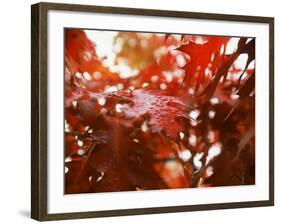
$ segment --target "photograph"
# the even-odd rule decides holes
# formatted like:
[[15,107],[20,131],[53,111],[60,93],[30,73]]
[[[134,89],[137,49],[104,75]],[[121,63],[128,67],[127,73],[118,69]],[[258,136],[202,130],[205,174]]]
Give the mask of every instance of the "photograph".
[[31,218],[41,221],[139,215],[274,206],[274,17],[220,13],[169,10],[91,5],[48,3],[36,3],[31,8],[31,202]]
[[256,184],[255,141],[255,37],[245,36],[203,35],[199,33],[188,33],[188,28],[182,33],[165,33],[138,31],[107,30],[64,27],[64,51],[63,55],[64,69],[62,76],[64,80],[64,169],[64,194],[71,194],[179,189],[188,188],[207,188],[252,185]]

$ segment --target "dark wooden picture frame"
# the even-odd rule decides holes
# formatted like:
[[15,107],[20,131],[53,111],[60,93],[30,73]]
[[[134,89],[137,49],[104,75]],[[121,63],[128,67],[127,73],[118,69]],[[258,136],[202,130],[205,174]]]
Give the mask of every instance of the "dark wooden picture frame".
[[[31,127],[32,141],[31,154],[32,158],[31,169],[31,218],[41,221],[50,220],[85,218],[131,215],[178,212],[232,208],[268,206],[274,206],[274,18],[268,17],[245,16],[202,13],[175,11],[167,11],[131,8],[123,8],[96,6],[47,3],[39,3],[31,6],[31,25],[32,29],[31,36],[31,55],[32,59],[31,70],[31,85],[32,89],[31,94]],[[190,18],[212,20],[220,20],[240,22],[248,22],[269,24],[269,88],[269,100],[270,104],[269,111],[270,115],[269,126],[269,200],[212,204],[160,207],[119,210],[96,211],[56,214],[48,214],[47,205],[47,156],[48,152],[47,143],[47,106],[47,28],[47,14],[49,10],[56,10],[86,12],[90,13],[94,12],[114,14],[123,14],[149,16],[154,16],[172,18]]]

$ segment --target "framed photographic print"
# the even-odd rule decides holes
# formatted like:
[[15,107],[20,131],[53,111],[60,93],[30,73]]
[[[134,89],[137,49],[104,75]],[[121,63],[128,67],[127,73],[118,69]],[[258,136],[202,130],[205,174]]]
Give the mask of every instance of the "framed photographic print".
[[274,34],[274,18],[141,9],[47,3],[32,4],[32,190],[32,218],[42,221],[49,220],[145,214],[262,206],[274,205]]

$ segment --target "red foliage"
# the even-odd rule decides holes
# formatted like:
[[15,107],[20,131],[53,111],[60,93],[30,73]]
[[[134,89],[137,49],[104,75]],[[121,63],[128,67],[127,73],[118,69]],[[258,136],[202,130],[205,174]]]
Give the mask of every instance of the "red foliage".
[[210,71],[212,76],[216,74],[218,67],[224,62],[225,54],[224,55],[226,45],[231,37],[223,37],[211,36],[206,38],[206,42],[202,44],[198,44],[192,41],[190,41],[186,44],[179,46],[178,50],[183,52],[188,55],[188,63],[184,66],[185,74],[185,79],[187,82],[191,79],[196,79],[197,86],[202,83],[204,83],[206,70],[208,68]]
[[[65,29],[65,164],[66,168],[65,181],[65,193],[128,191],[137,190],[211,186],[254,184],[255,180],[254,120],[255,102],[255,80],[254,69],[248,69],[249,65],[255,58],[255,39],[240,38],[235,51],[226,56],[225,51],[231,37],[182,35],[178,37],[171,34],[162,35],[119,32],[115,40],[122,39],[122,48],[116,55],[116,63],[122,59],[129,67],[137,70],[137,74],[124,78],[102,63],[105,59],[98,56],[95,45],[82,29]],[[245,68],[237,68],[235,62],[241,54],[248,54]],[[234,79],[232,76],[240,73],[240,77]],[[184,64],[178,61],[184,59]]]

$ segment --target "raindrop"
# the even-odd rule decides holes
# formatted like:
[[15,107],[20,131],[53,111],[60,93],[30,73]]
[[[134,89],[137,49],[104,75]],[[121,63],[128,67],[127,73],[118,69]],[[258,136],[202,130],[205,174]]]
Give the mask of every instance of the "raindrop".
[[92,78],[91,76],[88,72],[84,72],[83,75],[84,78],[89,81],[93,79]]
[[83,146],[83,141],[81,140],[77,140],[78,147],[79,145],[80,147]]
[[65,122],[65,132],[69,132],[70,131],[70,127],[66,119]]
[[205,70],[205,76],[207,77],[211,77],[212,73],[212,71],[207,67]]
[[154,74],[151,78],[151,82],[157,82],[159,79],[159,77],[155,75]]
[[173,81],[173,76],[171,72],[164,72],[163,75],[164,75],[167,82],[169,83]]
[[100,106],[104,106],[106,103],[106,99],[104,97],[100,97],[99,99],[98,97],[98,103]]
[[195,93],[194,89],[193,88],[189,88],[188,91],[188,92],[190,95],[194,95]]
[[89,178],[88,178],[90,183],[91,183],[93,176],[89,176]]
[[210,99],[210,103],[213,105],[219,104],[219,99],[217,97],[213,97]]
[[149,83],[146,82],[142,84],[143,89],[144,88],[150,85],[149,84]]
[[255,93],[255,91],[253,91],[248,95],[251,97],[253,97]]
[[216,143],[214,144],[210,147],[210,148],[208,152],[208,156],[209,155],[213,157],[218,156],[221,152],[221,145],[220,143]]
[[208,112],[208,115],[210,119],[213,119],[215,117],[216,113],[216,112],[212,110]]
[[83,56],[85,61],[90,61],[92,57],[92,56],[91,52],[87,51],[85,51]]
[[185,59],[184,59],[183,55],[180,54],[176,56],[176,60],[177,64],[179,67],[183,67],[186,63]]
[[149,127],[147,125],[147,121],[144,121],[141,127],[141,129],[143,132],[147,132],[149,129]]
[[83,149],[79,149],[77,152],[77,153],[79,156],[83,156],[85,154],[85,150]]
[[214,53],[212,53],[211,58],[211,62],[213,62],[214,58],[215,54],[214,56]]
[[191,126],[195,127],[196,126],[198,125],[198,121],[194,120],[191,119],[190,122]]
[[207,157],[206,158],[206,164],[208,164],[214,157],[218,156],[221,152],[221,147],[222,147],[221,143],[216,143],[214,144],[209,148]]
[[100,182],[98,181],[102,180],[103,176],[104,176],[104,172],[101,171],[101,175],[97,178],[96,182]]
[[116,104],[115,107],[116,112],[121,113],[122,111],[123,105],[121,104]]
[[75,75],[78,79],[82,79],[83,77],[81,73],[80,72],[76,72]]
[[[108,110],[105,108],[101,108],[100,113],[102,114],[106,114]],[[89,133],[90,133],[90,132],[89,131]]]
[[101,73],[97,71],[93,73],[93,75],[94,79],[99,80],[101,77]]
[[133,142],[139,143],[139,140],[135,138],[134,140],[133,138]]
[[184,150],[179,152],[179,156],[182,160],[186,162],[192,157],[192,152],[191,154],[190,150]]
[[182,132],[179,132],[180,139],[183,140],[185,136],[186,135]]
[[72,105],[75,109],[77,106],[77,101],[72,101]]
[[224,43],[221,47],[220,51],[220,55],[223,55],[225,50],[225,46]]
[[207,137],[210,142],[214,142],[215,138],[215,132],[213,131],[209,131]]
[[67,158],[66,156],[65,163],[67,163],[72,161],[72,159],[69,155]]
[[114,92],[118,91],[118,88],[116,86],[112,86],[108,87],[108,85],[105,89],[105,92],[108,92],[106,93],[110,92]]
[[196,120],[200,114],[200,111],[198,110],[192,110],[189,112],[189,116],[194,120]]
[[68,173],[69,172],[69,168],[67,167],[65,167],[65,173]]
[[189,137],[189,144],[194,147],[195,145],[196,147],[197,137],[193,134],[191,134]]
[[239,99],[239,95],[237,94],[232,93],[230,96],[230,98],[234,100]]
[[209,177],[213,175],[214,173],[213,167],[211,166],[209,166],[207,167],[205,172],[207,177]]
[[160,85],[160,89],[164,90],[167,89],[167,85],[165,83],[161,83]]
[[203,152],[199,153],[196,153],[193,159],[193,163],[196,169],[200,169],[202,166],[202,162],[200,161],[202,158],[204,154]]
[[176,77],[181,79],[182,78],[184,77],[184,73],[183,69],[176,69],[174,72],[174,73]]
[[122,83],[118,83],[117,86],[118,90],[120,90],[124,89],[124,85]]

